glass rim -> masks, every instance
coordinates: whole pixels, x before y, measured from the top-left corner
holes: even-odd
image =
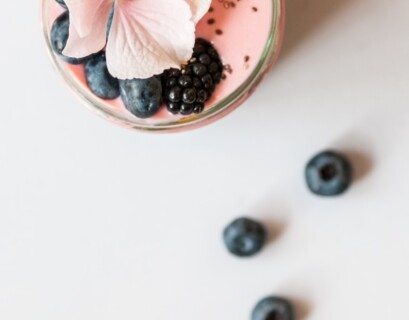
[[[54,0],[41,0],[41,26],[48,53],[51,59],[53,65],[64,81],[74,93],[85,107],[100,116],[120,126],[141,131],[156,132],[174,132],[183,131],[200,127],[213,122],[223,117],[241,105],[251,94],[264,77],[276,60],[281,48],[284,30],[284,0],[271,0],[273,3],[273,13],[270,33],[261,57],[253,71],[248,77],[237,89],[208,109],[201,113],[161,123],[135,122],[120,115],[102,106],[100,102],[93,96],[78,85],[73,77],[64,66],[64,62],[55,54],[52,48],[50,38],[50,31],[48,27],[49,13],[47,6],[47,2]]]

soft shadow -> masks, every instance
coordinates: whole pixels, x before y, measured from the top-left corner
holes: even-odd
[[[251,211],[258,220],[265,226],[267,233],[267,243],[270,244],[277,241],[283,235],[285,230],[287,226],[287,220],[289,216],[289,210],[285,203],[284,203],[279,199],[270,196],[269,194],[265,199],[259,202]]]
[[[285,35],[281,55],[278,63],[281,62],[294,51],[294,49],[314,33],[318,30],[325,27],[325,22],[329,20],[334,16],[340,13],[353,2],[358,0],[286,0],[285,3],[286,7],[285,12],[286,18]]]
[[[295,314],[295,318],[298,320],[306,320],[309,315],[311,314],[312,310],[312,305],[307,301],[303,299],[296,297],[290,297],[291,302],[293,303]]]
[[[354,180],[358,181],[361,180],[369,174],[373,167],[373,161],[369,156],[369,155],[363,152],[355,150],[345,150],[343,152],[351,162],[353,166],[354,174]]]
[[[276,220],[272,219],[262,219],[261,221],[265,227],[268,235],[267,236],[267,243],[269,244],[275,242],[283,233],[286,228],[286,224],[285,221]]]

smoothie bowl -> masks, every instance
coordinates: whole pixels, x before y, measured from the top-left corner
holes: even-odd
[[[282,41],[284,25],[284,7],[283,0],[237,0],[233,1],[207,0],[209,5],[197,20],[193,29],[192,51],[186,61],[168,68],[160,69],[161,61],[150,69],[149,58],[146,58],[146,68],[137,68],[140,73],[134,76],[132,67],[120,69],[122,61],[108,61],[114,59],[108,50],[119,47],[126,52],[123,44],[111,43],[116,29],[121,27],[121,18],[125,15],[113,6],[114,0],[99,0],[100,4],[106,2],[111,6],[103,30],[108,42],[103,48],[88,55],[72,55],[76,48],[68,52],[64,51],[69,47],[84,45],[83,39],[66,40],[75,32],[72,25],[74,20],[70,7],[80,0],[42,0],[42,16],[43,30],[49,52],[54,65],[69,86],[85,105],[101,116],[119,125],[139,130],[164,132],[181,131],[199,127],[221,118],[243,103],[251,94],[276,61]],[[172,42],[171,35],[167,39],[164,34],[161,41]],[[169,2],[182,1],[193,2],[202,0],[173,0]],[[127,50],[138,56],[139,50]],[[87,42],[84,47],[92,46],[95,42]],[[155,50],[148,48],[149,53]],[[125,0],[131,3],[135,1]],[[152,19],[148,22],[152,25]]]

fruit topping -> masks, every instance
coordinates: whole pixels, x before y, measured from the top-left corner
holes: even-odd
[[[352,166],[348,159],[340,153],[332,151],[326,151],[320,153],[312,158],[308,163],[305,170],[305,175],[307,184],[310,190],[315,194],[323,196],[333,196],[343,194],[348,188],[352,181]]]
[[[151,117],[157,113],[162,103],[162,85],[160,80],[156,76],[146,79],[120,80],[120,93],[125,106],[131,113],[140,118],[147,118]]]
[[[164,100],[167,106],[168,111],[174,114],[188,115],[192,113],[201,113],[204,109],[205,103],[211,96],[216,86],[220,81],[222,76],[223,66],[220,57],[218,53],[211,43],[199,37],[196,41],[192,57],[189,61],[187,65],[182,66],[181,70],[177,69],[172,69],[165,71],[163,76],[164,80]]]
[[[226,227],[223,234],[223,238],[226,246],[229,251],[233,254],[240,257],[246,257],[253,256],[261,250],[265,243],[267,238],[266,233],[264,226],[257,222],[248,218],[240,218],[235,220]]]
[[[90,58],[85,65],[85,75],[87,83],[91,91],[97,96],[103,99],[113,99],[117,98],[120,94],[119,89],[119,81],[110,74],[107,69],[105,53],[102,52],[94,57]]]

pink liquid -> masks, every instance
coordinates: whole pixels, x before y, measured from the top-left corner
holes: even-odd
[[[210,100],[206,102],[206,108],[210,108],[228,96],[244,83],[256,67],[266,46],[272,28],[272,0],[213,0],[211,8],[197,26],[196,35],[212,42],[219,53],[225,66],[224,78],[217,87]],[[79,86],[89,90],[86,84],[83,65],[73,65],[65,64]],[[180,115],[171,115],[164,106],[155,116],[144,121],[151,123],[158,123],[166,121],[171,118],[175,120],[184,117]],[[130,114],[125,108],[120,98],[113,100],[104,100],[97,98],[107,108],[112,108],[117,112]],[[51,1],[51,18],[49,24],[50,29],[53,22],[63,10],[55,1]]]

